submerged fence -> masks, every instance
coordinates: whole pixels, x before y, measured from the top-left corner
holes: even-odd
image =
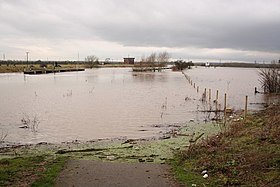
[[[204,88],[203,92],[201,93],[202,95],[200,100],[207,105],[208,103],[209,108],[205,110],[204,110],[200,112],[204,112],[215,113],[215,120],[221,119],[220,118],[221,114],[223,114],[224,123],[226,121],[227,115],[233,113],[233,109],[228,107],[227,106],[227,93],[224,93],[224,95],[223,110],[219,98],[220,91],[216,89],[216,93],[215,98],[212,98],[212,90],[214,89],[209,88],[207,93],[207,88]],[[195,89],[196,89],[197,94],[198,92],[199,94],[202,89],[200,89],[199,85],[192,81],[191,77],[188,75],[183,71],[181,71],[190,85]],[[243,97],[245,98],[243,112],[243,116],[245,119],[248,111],[248,96],[246,95]],[[213,110],[212,106],[212,102],[213,103],[215,108]]]

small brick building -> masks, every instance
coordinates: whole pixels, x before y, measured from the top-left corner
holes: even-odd
[[[123,58],[124,60],[124,64],[134,64],[134,59],[136,58]]]

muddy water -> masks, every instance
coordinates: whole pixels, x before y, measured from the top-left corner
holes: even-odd
[[[237,109],[244,109],[245,98],[246,94],[248,97],[249,109],[253,110],[255,109],[259,109],[260,105],[263,101],[265,95],[259,94],[254,94],[255,86],[258,91],[263,91],[260,84],[258,74],[259,70],[256,68],[205,68],[199,67],[201,68],[194,68],[190,70],[186,70],[185,73],[190,76],[193,82],[197,84],[200,88],[202,93],[206,87],[207,95],[207,100],[209,97],[209,89],[211,89],[211,99],[215,101],[217,91],[218,89],[218,99],[223,107],[224,104],[225,93],[227,96],[227,107]]]
[[[59,143],[64,141],[81,140],[88,140],[102,138],[114,138],[118,137],[137,138],[144,138],[158,135],[175,126],[179,126],[191,120],[203,120],[204,116],[198,110],[204,107],[199,100],[201,96],[186,80],[182,73],[169,71],[150,73],[133,73],[130,68],[112,69],[94,69],[83,72],[75,72],[41,75],[0,74],[0,134],[7,134],[5,141],[25,143],[35,143],[43,141]],[[253,92],[255,86],[259,87],[256,69],[216,68],[194,68],[185,72],[192,77],[194,82],[201,87],[216,89],[229,94],[229,105],[237,108],[242,108],[245,95],[249,95],[251,103],[258,103],[262,102],[261,96],[255,96]],[[36,121],[35,132],[30,129],[22,129],[22,119],[30,120],[29,125]],[[259,108],[255,104],[251,104],[249,108]]]

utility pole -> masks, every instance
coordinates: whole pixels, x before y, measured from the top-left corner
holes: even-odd
[[[26,58],[27,62],[26,60],[27,64],[27,68],[28,66],[28,60],[29,52],[26,52]]]
[[[27,61],[27,65],[28,63],[29,52],[26,52]]]
[[[78,61],[76,63],[76,69],[77,69],[79,61],[80,61],[80,55],[78,51]]]

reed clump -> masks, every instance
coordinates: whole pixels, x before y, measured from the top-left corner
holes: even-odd
[[[264,90],[264,93],[280,93],[280,66],[274,63],[270,68],[266,68],[260,69],[259,73],[260,79],[259,79]]]

